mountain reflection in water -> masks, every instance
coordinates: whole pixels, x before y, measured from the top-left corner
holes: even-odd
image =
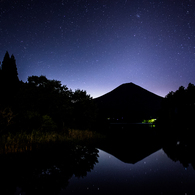
[[[193,141],[176,140],[163,143],[154,133],[155,132],[142,132],[142,137],[138,136],[140,132],[137,133],[138,135],[125,135],[121,138],[117,136],[112,136],[104,142],[98,143],[97,146],[88,146],[69,144],[56,146],[50,145],[31,152],[12,154],[0,155],[1,165],[1,190],[2,194],[13,194],[17,195],[22,194],[104,194],[132,194],[136,195],[143,194],[180,194],[184,195],[191,194],[195,194],[195,190],[194,186],[195,176],[193,152],[195,147]]]

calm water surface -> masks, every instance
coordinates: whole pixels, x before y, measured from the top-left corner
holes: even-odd
[[[127,194],[181,194],[185,195],[190,194],[195,194],[195,171],[190,164],[188,168],[184,168],[180,162],[175,162],[168,158],[164,151],[160,149],[142,160],[134,164],[125,163],[119,160],[110,154],[103,151],[99,149],[99,156],[98,161],[100,162],[95,165],[93,170],[87,174],[87,176],[83,178],[78,178],[74,176],[70,179],[69,184],[66,190],[62,190],[60,194]]]
[[[168,194],[175,195],[195,195],[195,160],[194,156],[195,146],[193,139],[188,142],[185,140],[180,141],[176,140],[169,143],[163,144],[155,137],[147,132],[145,134],[138,132],[137,135],[123,135],[121,139],[112,137],[104,143],[95,146],[91,146],[68,144],[56,146],[52,145],[47,146],[34,151],[21,153],[5,154],[0,154],[0,164],[1,194],[27,195],[36,194],[58,195],[77,194],[107,194],[156,195],[164,195]]]

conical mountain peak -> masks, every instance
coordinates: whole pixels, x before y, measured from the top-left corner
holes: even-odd
[[[160,109],[161,103],[161,102],[163,98],[137,85],[131,82],[129,83],[125,83],[121,85],[109,92],[98,98],[94,99],[94,100],[98,106],[99,109],[105,117],[115,117],[128,118],[128,120],[132,119],[133,120],[139,121],[144,118],[149,118],[154,117],[156,116],[156,112]]]

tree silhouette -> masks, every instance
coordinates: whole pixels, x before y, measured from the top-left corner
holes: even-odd
[[[73,116],[72,116],[74,127],[78,128],[82,128],[84,129],[88,128],[92,126],[96,118],[96,107],[90,96],[91,95],[88,95],[86,91],[81,90],[77,89],[72,95],[71,99],[73,110]]]
[[[194,123],[195,113],[195,87],[193,84],[189,83],[188,87],[186,89],[182,86],[176,91],[175,92],[171,92],[167,95],[163,101],[162,108],[162,109],[159,115],[158,124],[163,128],[163,132],[165,132],[175,137],[184,137],[190,133],[194,128],[195,127]]]
[[[0,84],[1,96],[0,98],[1,100],[4,104],[5,105],[9,104],[9,106],[14,99],[15,94],[16,95],[18,88],[19,81],[18,76],[15,57],[13,55],[10,57],[8,52],[6,52],[3,60],[1,65],[0,72]]]
[[[68,123],[71,120],[69,119],[71,110],[70,106],[70,90],[64,85],[62,85],[60,81],[47,79],[45,76],[41,75],[42,76],[34,76],[28,77],[28,82],[24,84],[24,88],[22,91],[23,94],[21,98],[22,99],[21,104],[22,102],[21,106],[22,108],[23,106],[25,114],[27,112],[26,116],[32,119],[33,121],[36,117],[39,120],[40,117],[45,116],[50,117],[57,125],[58,123],[58,127],[63,127],[63,125]]]
[[[1,69],[1,76],[2,82],[11,86],[12,85],[14,85],[19,82],[17,69],[16,65],[16,61],[14,55],[10,55],[12,56],[10,57],[8,52],[6,52],[4,58],[2,62]]]
[[[73,92],[64,85],[62,85],[60,81],[47,79],[46,76],[32,76],[28,77],[28,81],[26,83],[19,81],[18,76],[15,57],[6,52],[0,68],[0,129],[2,125],[5,130],[8,125],[6,124],[13,124],[18,127],[12,129],[26,129],[23,131],[32,131],[33,129],[42,130],[46,129],[46,130],[50,131],[50,129],[63,129],[75,127],[82,128],[89,128],[95,120],[95,108],[91,97],[85,92],[87,91],[77,90]],[[9,120],[9,116],[13,116],[11,122],[5,122]],[[51,128],[47,128],[50,126]]]

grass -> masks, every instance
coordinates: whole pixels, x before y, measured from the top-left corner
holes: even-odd
[[[78,144],[82,143],[89,144],[96,142],[98,140],[106,138],[102,135],[93,131],[85,130],[68,129],[67,131],[61,132],[42,132],[34,130],[30,133],[25,132],[13,134],[9,133],[5,135],[2,135],[0,139],[0,153],[21,152],[32,150],[32,147],[35,146],[46,144],[57,144],[61,143],[70,142]]]

